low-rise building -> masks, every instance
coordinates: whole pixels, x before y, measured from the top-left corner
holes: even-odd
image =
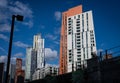
[[[58,67],[49,66],[47,67],[41,68],[37,68],[32,76],[32,80],[35,80],[42,79],[48,75],[54,76],[58,75]]]

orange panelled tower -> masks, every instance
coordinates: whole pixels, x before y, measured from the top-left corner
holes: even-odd
[[[73,8],[69,9],[69,10],[62,13],[62,19],[61,32],[60,45],[60,60],[59,64],[60,66],[59,70],[59,74],[62,74],[67,73],[67,17],[76,15],[77,14],[81,14],[82,12],[82,5],[78,5],[80,6],[77,6]]]

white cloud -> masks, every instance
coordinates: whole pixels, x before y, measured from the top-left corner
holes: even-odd
[[[18,42],[14,42],[14,44],[15,46],[25,48],[30,46],[26,44],[25,44],[20,41],[16,41]]]
[[[102,52],[104,50],[102,49],[98,49],[97,52],[98,53]]]
[[[11,11],[16,14],[19,14],[24,16],[24,20],[25,18],[29,18],[29,21],[23,21],[23,24],[29,27],[30,29],[33,25],[33,20],[32,22],[33,18],[32,20],[33,16],[33,13],[31,9],[29,8],[27,4],[22,3],[18,1],[16,1],[16,2],[12,4],[13,5],[9,7],[10,11]]]
[[[6,62],[7,60],[7,56],[3,55],[1,56],[0,57],[0,62]]]
[[[8,63],[7,62],[7,56],[6,55],[2,55],[1,57],[0,55],[0,62]],[[16,60],[16,57],[11,57],[11,63],[15,64]]]
[[[53,64],[48,64],[48,63],[44,65],[47,67],[51,66],[54,67],[59,67],[59,65]]]
[[[6,50],[4,48],[0,47],[0,51],[5,52],[3,53],[7,54]]]
[[[33,13],[29,7],[28,6],[28,5],[18,1],[15,2],[11,4],[13,6],[9,6],[10,11],[15,12],[13,13],[18,13],[24,15],[26,17],[32,18],[33,17],[32,13]]]
[[[3,34],[0,34],[0,39],[2,39],[6,41],[10,40],[9,39],[8,37]]]
[[[61,12],[60,11],[56,11],[54,14],[56,21],[60,21],[61,19]]]
[[[1,23],[0,27],[1,27],[0,31],[3,32],[9,32],[10,30],[10,25],[8,25],[12,22],[10,22],[11,20],[11,16],[14,14],[15,15],[19,14],[24,16],[24,22],[23,20],[22,24],[28,26],[30,29],[33,25],[33,14],[32,9],[27,5],[29,4],[25,4],[19,1],[14,1],[4,0],[0,0],[0,25]]]
[[[60,33],[60,29],[62,28],[59,27],[54,29],[54,34],[59,35]]]
[[[11,57],[11,62],[12,64],[16,64],[16,57]]]
[[[0,27],[0,31],[3,32],[10,32],[11,29],[9,24],[1,24]]]
[[[24,22],[22,23],[30,28],[32,28],[33,24],[33,22],[31,20],[27,22]]]
[[[45,48],[45,56],[46,60],[53,60],[58,58],[57,53],[57,51],[55,50],[53,50],[49,48]]]
[[[41,24],[40,27],[42,29],[46,28],[44,27],[46,26]]]
[[[23,53],[17,53],[13,56],[18,57],[22,57],[23,55]]]
[[[59,45],[60,43],[60,41],[54,41],[55,44]]]
[[[1,55],[0,58],[0,62],[4,62],[5,64],[5,71],[6,69],[7,57],[6,55]],[[17,57],[13,56],[15,57],[11,57],[11,64],[16,64],[16,61]],[[22,69],[25,69],[25,58],[22,58]]]
[[[57,36],[51,34],[47,34],[45,37],[52,40],[56,40],[57,38]]]
[[[0,0],[0,7],[6,7],[8,3],[7,0]]]
[[[48,39],[52,40],[53,43],[59,45],[59,40],[58,42],[59,39],[57,38],[59,38],[57,34],[53,33],[56,35],[48,34],[47,35],[46,33],[45,38]]]

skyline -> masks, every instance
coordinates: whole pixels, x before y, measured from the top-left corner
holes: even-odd
[[[0,61],[4,61],[5,57],[6,56],[8,51],[9,37],[11,21],[11,15],[19,13],[25,17],[24,21],[22,22],[15,21],[15,27],[13,40],[12,55],[12,60],[14,63],[14,59],[16,59],[16,57],[19,57],[23,59],[23,61],[25,61],[26,51],[26,47],[31,46],[32,46],[33,42],[33,35],[38,34],[36,33],[41,33],[43,39],[44,37],[45,41],[46,54],[47,58],[46,58],[48,62],[46,63],[58,65],[59,61],[59,48],[60,38],[61,18],[61,13],[68,10],[68,9],[76,6],[81,5],[83,6],[83,12],[85,11],[92,10],[93,14],[93,18],[95,33],[97,49],[100,50],[105,50],[105,49],[120,45],[120,37],[118,36],[119,34],[120,28],[119,30],[120,25],[119,22],[120,16],[118,0],[112,0],[107,3],[107,0],[100,0],[95,2],[84,0],[79,1],[81,0],[72,1],[74,0],[66,1],[61,0],[53,1],[48,1],[48,3],[45,2],[48,0],[44,1],[40,1],[39,3],[34,1],[30,1],[26,0],[27,1],[21,0],[22,1],[11,0],[13,1],[5,0],[0,0],[0,9],[1,7],[0,14],[0,57],[1,55]],[[112,4],[112,9],[111,7]]]

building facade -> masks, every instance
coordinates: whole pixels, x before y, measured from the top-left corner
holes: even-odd
[[[58,67],[49,66],[47,67],[41,68],[37,68],[34,73],[32,77],[32,80],[36,80],[45,78],[47,75],[54,76],[58,75]]]
[[[16,69],[16,65],[15,64],[11,64],[10,67],[10,83],[14,83],[15,73]]]
[[[18,70],[16,75],[17,77],[17,82],[15,83],[24,83],[25,71],[23,70]]]
[[[30,81],[31,68],[31,57],[32,47],[28,47],[27,49],[26,47],[26,57],[25,70],[25,81]]]
[[[25,72],[26,71],[22,70],[22,59],[18,58],[16,60],[16,64],[15,77],[15,81],[13,82],[18,83],[24,83]]]
[[[31,53],[31,63],[30,68],[31,66],[31,72],[30,77],[32,81],[32,76],[35,71],[37,67],[37,52],[34,48]]]
[[[3,83],[4,75],[4,63],[0,63],[0,83]]]
[[[82,5],[69,9],[68,11],[62,13],[62,23],[61,32],[60,49],[60,72],[58,73],[63,74],[68,72],[75,71],[77,68],[81,68],[83,63],[85,63],[84,61],[92,57],[92,53],[95,52],[96,52],[96,44],[95,37],[94,26],[93,22],[92,11],[82,12]]]
[[[16,63],[15,76],[15,83],[17,83],[18,72],[22,70],[22,59],[18,58],[16,59]]]

